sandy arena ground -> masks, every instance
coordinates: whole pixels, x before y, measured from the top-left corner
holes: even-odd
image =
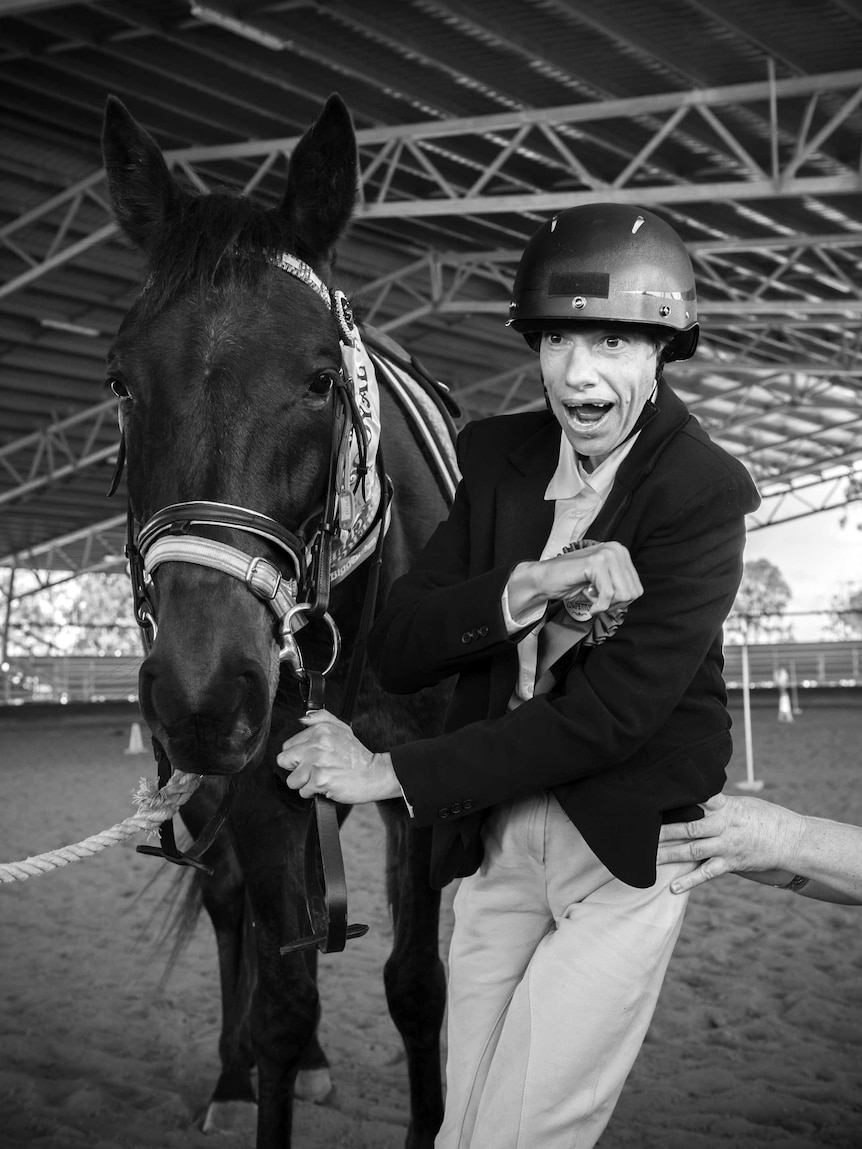
[[[218,1015],[215,953],[206,919],[165,989],[158,989],[166,953],[153,947],[173,868],[134,853],[134,841],[43,877],[0,887],[0,1146],[4,1149],[242,1149],[238,1139],[201,1135],[194,1122],[215,1080]],[[729,877],[696,892],[646,1044],[600,1149],[661,1149],[862,1147],[862,909],[833,907]],[[405,1068],[399,1038],[386,1012],[380,973],[391,936],[382,887],[382,829],[374,809],[359,808],[345,827],[344,846],[350,884],[352,919],[371,923],[371,933],[343,953],[322,958],[323,1036],[336,1079],[334,1095],[325,1107],[298,1104],[295,1143],[298,1149],[402,1149],[407,1121]],[[12,861],[88,837],[133,813],[130,795],[142,774],[153,775],[151,756],[126,754],[131,726],[123,715],[87,721],[60,716],[0,717],[0,860]],[[806,710],[793,725],[778,724],[773,710],[754,711],[755,773],[766,783],[762,796],[811,813],[862,823],[862,706]],[[731,785],[745,777],[740,720],[737,753],[730,771]],[[443,936],[451,924],[447,891]]]

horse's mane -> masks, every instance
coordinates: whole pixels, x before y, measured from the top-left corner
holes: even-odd
[[[175,210],[167,215],[159,229],[155,229],[148,247],[149,277],[142,303],[148,310],[159,311],[182,293],[204,291],[217,285],[232,284],[243,287],[255,286],[271,259],[282,252],[296,250],[296,241],[285,219],[277,210],[265,208],[241,196],[222,191],[207,194],[183,194]]]

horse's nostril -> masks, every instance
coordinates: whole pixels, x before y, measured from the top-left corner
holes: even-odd
[[[141,666],[139,686],[141,710],[150,727],[162,743],[175,767],[202,773],[225,773],[240,769],[258,749],[267,732],[272,699],[267,668],[246,657],[211,657],[204,666],[175,658],[155,648]]]

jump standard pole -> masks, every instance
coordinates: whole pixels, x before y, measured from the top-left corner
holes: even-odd
[[[746,765],[746,779],[736,783],[737,788],[748,791],[760,791],[764,785],[763,781],[754,778],[753,745],[751,719],[749,649],[748,645],[747,624],[746,620],[741,653],[743,689],[744,732]]]

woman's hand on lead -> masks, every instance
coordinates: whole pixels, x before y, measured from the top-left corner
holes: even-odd
[[[305,729],[286,741],[277,757],[278,764],[289,773],[286,785],[306,798],[321,794],[338,802],[353,804],[380,800],[400,796],[402,792],[388,754],[374,754],[354,735],[350,726],[324,710],[308,712],[301,720]]]

